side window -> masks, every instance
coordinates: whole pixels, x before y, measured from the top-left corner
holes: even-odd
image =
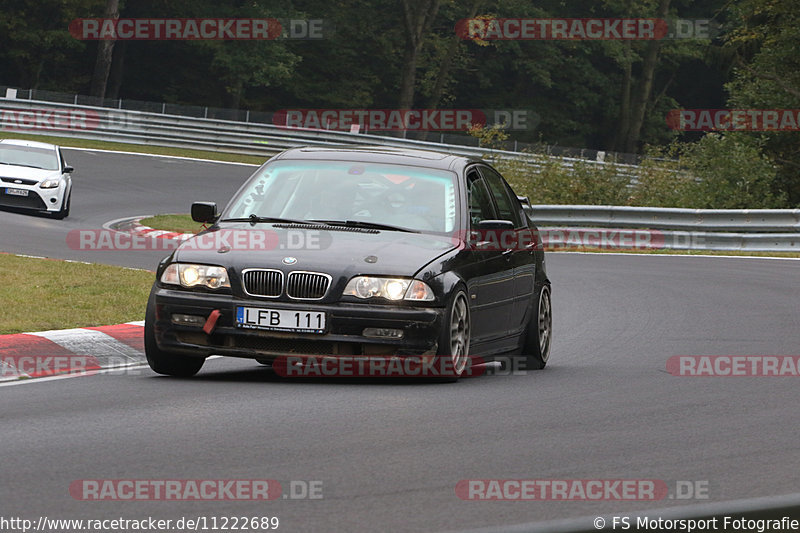
[[[505,220],[509,220],[513,222],[516,229],[524,226],[520,217],[518,204],[516,198],[512,196],[510,189],[505,183],[502,177],[495,171],[489,167],[481,166],[481,171],[484,176],[489,189],[494,199],[497,206],[499,218]]]
[[[483,179],[477,171],[472,170],[467,173],[467,190],[469,206],[470,221],[471,227],[475,227],[481,220],[491,220],[496,218],[496,216],[485,184]]]

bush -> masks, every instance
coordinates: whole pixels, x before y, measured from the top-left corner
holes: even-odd
[[[637,183],[631,187],[630,195],[626,205],[654,207],[693,207],[697,184],[696,179],[690,174],[681,168],[680,162],[677,158],[679,144],[673,144],[665,148],[650,148],[637,169]]]
[[[531,154],[526,160],[498,157],[493,163],[509,182],[517,194],[527,196],[533,204],[621,205],[707,209],[748,209],[788,207],[785,194],[772,192],[776,187],[777,167],[762,151],[761,138],[744,133],[709,133],[696,143],[673,143],[668,146],[649,149],[639,166],[632,173],[629,167],[610,162],[602,164],[592,161],[575,160]],[[477,126],[468,132],[479,139],[481,146],[498,149],[507,136],[501,127],[488,128]]]
[[[667,147],[651,149],[639,168],[639,183],[634,187],[629,201],[630,205],[692,208],[703,209],[749,209],[786,207],[786,198],[782,195],[774,195],[771,190],[776,177],[776,168],[768,158],[762,154],[759,140],[755,137],[738,133],[723,135],[712,133],[705,135],[698,143],[674,143]]]
[[[534,159],[538,169],[525,161],[507,159],[496,161],[495,165],[506,178],[517,194],[528,196],[532,203],[541,204],[581,204],[623,205],[627,201],[629,177],[619,176],[617,165],[613,164],[600,165],[590,161],[573,161],[569,167],[562,158],[542,157]]]
[[[692,207],[722,209],[726,208],[737,209],[778,208],[786,206],[787,200],[784,194],[775,194],[771,191],[777,175],[777,166],[763,153],[760,138],[744,133],[731,133],[724,135],[711,133],[704,136],[698,143],[686,145],[681,162],[698,181],[695,186],[696,194]]]

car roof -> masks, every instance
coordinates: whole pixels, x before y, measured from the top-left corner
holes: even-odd
[[[55,145],[48,143],[38,142],[34,141],[11,139],[1,139],[0,143],[4,144],[34,148],[56,150],[58,147]]]
[[[292,148],[277,155],[274,159],[335,160],[371,162],[383,162],[393,164],[402,164],[444,169],[450,169],[458,164],[462,166],[470,162],[482,162],[481,159],[425,150],[366,145],[360,146],[345,145],[341,146],[320,146]]]

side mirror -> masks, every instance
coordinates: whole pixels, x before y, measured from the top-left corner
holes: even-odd
[[[71,166],[65,166],[62,172],[65,173],[72,173],[74,172],[74,168]]]
[[[191,207],[191,216],[193,221],[201,223],[214,223],[218,217],[216,202],[194,202]]]
[[[471,232],[470,238],[471,243],[475,250],[481,251],[498,250],[505,250],[504,246],[509,240],[513,241],[514,223],[508,220],[490,220],[481,220],[477,225],[476,231]]]
[[[517,199],[520,201],[523,211],[528,218],[532,218],[533,214],[533,210],[532,205],[528,197],[524,196],[517,196]]]

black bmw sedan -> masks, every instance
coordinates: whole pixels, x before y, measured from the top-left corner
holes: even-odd
[[[179,376],[195,375],[210,354],[250,358],[269,365],[286,356],[340,358],[350,357],[423,358],[446,365],[457,380],[477,357],[484,363],[501,354],[514,354],[532,370],[546,366],[552,341],[551,294],[541,242],[534,224],[524,211],[522,203],[499,173],[482,160],[432,152],[370,147],[328,148],[294,148],[275,156],[258,169],[220,213],[214,203],[198,202],[192,205],[192,218],[211,227],[185,242],[160,263],[145,315],[145,346],[148,363],[156,373]]]

